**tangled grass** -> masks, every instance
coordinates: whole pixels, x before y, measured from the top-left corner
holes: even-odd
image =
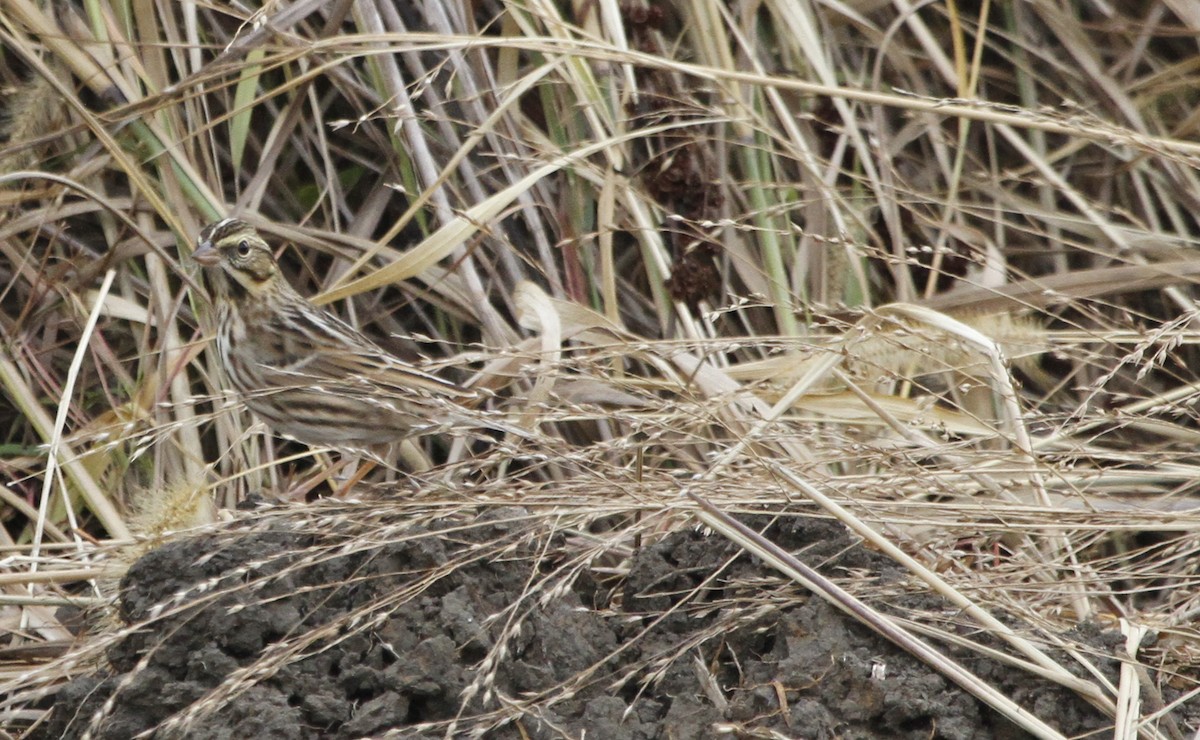
[[[1124,7],[1038,3],[970,6],[776,1],[755,5],[480,3],[405,10],[386,2],[268,4],[255,12],[174,2],[47,5],[0,2],[6,141],[0,149],[0,261],[4,454],[2,611],[9,636],[4,721],[22,730],[45,714],[41,699],[136,625],[112,625],[52,662],[27,663],[27,648],[71,639],[55,610],[63,604],[103,607],[131,556],[191,529],[233,537],[258,517],[292,517],[299,527],[352,522],[358,548],[389,541],[387,522],[433,522],[516,505],[528,531],[570,535],[570,563],[530,589],[550,593],[587,568],[619,580],[638,546],[700,521],[795,577],[766,544],[738,533],[732,515],[805,512],[839,519],[914,578],[1108,714],[1121,737],[1183,733],[1177,713],[1200,693],[1200,611],[1196,322],[1197,181],[1195,19],[1166,2]],[[399,485],[384,471],[364,487],[362,505],[223,515],[252,492],[277,492],[327,466],[324,456],[268,436],[227,394],[206,345],[211,315],[187,256],[200,225],[228,213],[241,214],[282,245],[289,277],[304,293],[433,369],[497,392],[496,407],[538,434],[521,442],[420,441],[440,467]],[[1121,682],[1077,678],[1033,647],[1059,630],[1093,620],[1126,634]],[[1019,716],[975,678],[981,700]],[[869,584],[842,583],[860,603],[872,600]],[[755,612],[751,593],[730,614]],[[916,614],[924,630],[953,633]]]

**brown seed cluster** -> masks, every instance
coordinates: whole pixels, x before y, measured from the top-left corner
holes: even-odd
[[[672,218],[663,226],[673,257],[672,274],[665,284],[672,298],[682,302],[694,311],[702,300],[712,297],[721,287],[721,276],[715,261],[722,249],[702,223],[719,221],[724,200],[717,181],[717,169],[713,164],[713,155],[700,127],[685,133],[661,134],[644,139],[644,162],[639,163],[642,181],[649,193]],[[642,69],[638,71],[639,100],[626,108],[629,116],[644,127],[684,120],[700,106],[697,91],[679,89],[678,79],[662,71]],[[621,12],[635,48],[651,53],[661,53],[659,38],[668,21],[662,6],[627,2],[621,5]]]
[[[632,31],[635,36],[643,35],[650,31],[662,31],[664,26],[665,14],[662,8],[656,5],[648,6],[631,2],[620,3],[619,8],[625,23],[626,28]]]

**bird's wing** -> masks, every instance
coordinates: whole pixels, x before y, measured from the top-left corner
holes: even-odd
[[[277,361],[267,363],[271,370],[290,378],[286,383],[294,384],[299,380],[337,386],[338,391],[356,395],[368,395],[372,393],[406,395],[418,394],[453,399],[461,403],[478,398],[479,393],[422,370],[391,355],[360,332],[336,317],[308,304],[298,310],[281,312],[272,319],[280,324],[270,328],[270,334],[281,339],[275,339]]]
[[[317,363],[322,374],[336,373],[341,377],[351,377],[364,380],[377,387],[383,393],[393,393],[402,395],[416,393],[452,399],[462,402],[477,398],[479,394],[433,374],[419,369],[410,364],[400,360],[374,345],[368,345],[351,352],[325,355]]]

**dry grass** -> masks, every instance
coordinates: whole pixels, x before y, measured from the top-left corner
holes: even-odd
[[[0,149],[0,377],[5,389],[1,610],[13,644],[66,639],[53,608],[107,595],[77,583],[109,575],[116,550],[134,539],[158,541],[257,490],[277,490],[325,462],[267,436],[225,396],[206,344],[209,314],[187,257],[199,226],[218,215],[240,212],[282,243],[292,281],[335,311],[449,374],[500,390],[498,404],[545,439],[487,451],[425,439],[428,454],[447,463],[437,497],[340,509],[340,517],[429,516],[520,503],[533,521],[576,533],[614,513],[644,516],[596,540],[578,562],[627,553],[635,539],[696,521],[702,499],[723,512],[820,510],[915,556],[902,565],[958,602],[981,625],[996,614],[1023,624],[1022,642],[1088,618],[1159,633],[1155,647],[1130,651],[1154,682],[1172,679],[1190,701],[1199,693],[1200,527],[1196,280],[1198,235],[1196,18],[1178,18],[1163,4],[1077,4],[1075,17],[1051,3],[984,4],[958,16],[954,2],[901,12],[875,3],[677,4],[647,13],[626,5],[466,4],[437,17],[401,17],[389,2],[271,4],[256,16],[174,2],[58,5],[0,2],[6,141]],[[56,682],[74,663],[54,663],[33,673],[6,668],[13,691]],[[1164,736],[1173,707],[1128,718],[1118,732]],[[1132,688],[1090,681],[1077,688],[1111,713]]]

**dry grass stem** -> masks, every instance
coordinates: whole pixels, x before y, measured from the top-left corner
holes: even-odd
[[[1185,3],[718,3],[481,3],[295,2],[248,9],[209,3],[0,3],[0,383],[3,387],[0,501],[0,725],[13,734],[52,732],[57,700],[79,704],[72,738],[125,726],[127,701],[160,680],[174,703],[133,731],[185,735],[258,704],[346,737],[410,730],[432,736],[654,734],[667,717],[746,736],[820,736],[828,680],[799,655],[798,633],[864,623],[890,641],[838,648],[843,657],[904,644],[882,660],[894,681],[911,664],[970,692],[964,713],[1009,720],[1036,736],[1188,737],[1200,731],[1200,411],[1198,89],[1195,41],[1200,19]],[[481,432],[413,438],[338,499],[337,454],[275,437],[231,393],[210,345],[215,316],[191,257],[200,226],[226,214],[244,218],[264,234],[296,289],[420,368],[479,390]],[[344,654],[355,669],[376,661],[392,683],[329,677],[345,698],[278,686]],[[1039,704],[1004,682],[1013,674],[1060,691]],[[382,719],[406,690],[404,722]],[[921,714],[914,732],[946,726]],[[175,668],[205,680],[176,685]],[[850,657],[821,670],[856,671]]]

